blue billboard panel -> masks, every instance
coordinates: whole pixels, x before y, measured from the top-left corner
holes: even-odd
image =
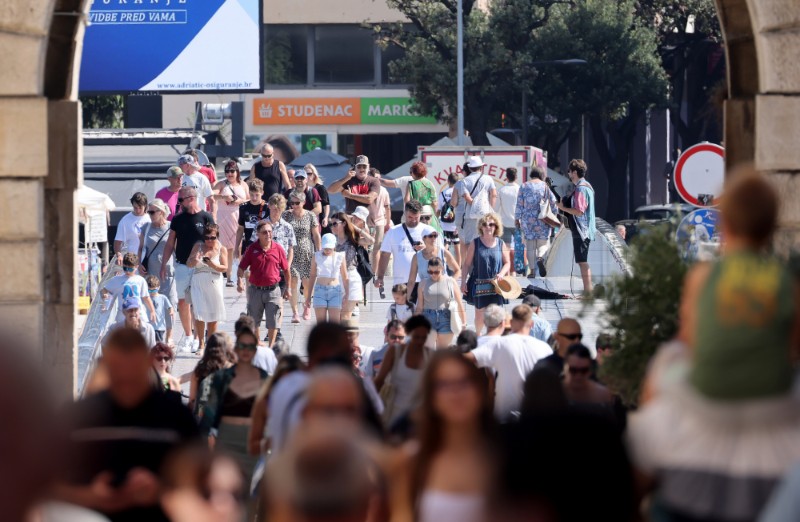
[[[89,25],[86,30],[81,66],[79,88],[81,94],[98,93],[125,93],[138,91],[169,92],[262,92],[261,21],[260,0],[93,0],[89,15]]]

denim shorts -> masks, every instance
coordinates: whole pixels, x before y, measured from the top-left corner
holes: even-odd
[[[451,311],[448,309],[423,309],[423,316],[427,318],[431,322],[433,330],[438,333],[441,334],[453,333],[451,327]]]
[[[334,286],[324,286],[318,284],[314,286],[313,305],[316,308],[321,308],[340,309],[342,305],[343,293],[343,289],[341,284]]]

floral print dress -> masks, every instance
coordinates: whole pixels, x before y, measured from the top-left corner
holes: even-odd
[[[298,277],[302,279],[310,277],[311,265],[314,252],[314,247],[312,239],[312,229],[318,226],[315,215],[310,211],[305,211],[299,219],[290,211],[286,211],[283,215],[283,219],[292,226],[294,230],[296,243],[294,250],[294,257],[292,263],[291,269],[293,277]]]

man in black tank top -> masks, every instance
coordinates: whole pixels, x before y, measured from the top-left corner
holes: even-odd
[[[262,147],[261,154],[261,161],[254,164],[251,168],[250,175],[261,180],[264,184],[264,192],[261,198],[266,202],[274,193],[281,193],[292,186],[288,177],[286,169],[283,163],[275,159],[273,146],[267,143]]]

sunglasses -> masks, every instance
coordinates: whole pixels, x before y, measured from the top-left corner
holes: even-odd
[[[135,271],[135,268],[133,267],[123,267],[123,271],[126,272],[131,273]]]
[[[494,223],[486,223],[482,226],[489,228],[495,228],[497,225]]]
[[[437,275],[442,273],[443,272],[436,270],[438,271],[428,271],[427,273],[430,275]]]
[[[331,227],[336,226],[342,223],[341,221],[331,221],[330,224]]]
[[[436,239],[439,237],[438,233],[434,232],[432,233],[431,233],[426,236],[423,237],[426,239],[430,238],[432,239]]]
[[[183,198],[179,197],[177,201],[179,202],[177,203],[183,203],[181,202],[187,201],[194,198],[194,196],[188,196],[190,197],[185,197]]]
[[[297,206],[302,205],[302,202],[295,201],[291,201],[293,202],[290,202],[290,206]]]
[[[237,342],[236,344],[236,348],[239,349],[244,350],[257,351],[257,344],[255,343],[249,344],[251,343],[245,343]]]
[[[262,154],[260,155],[264,158],[269,158],[273,157],[273,154]]]
[[[152,294],[158,293],[158,289],[149,289],[148,292]]]
[[[566,334],[558,332],[556,332],[556,335],[558,335],[570,340],[578,340],[582,339],[582,334],[578,333],[574,334]]]
[[[164,356],[160,356],[162,357],[156,357],[155,360],[159,362],[168,362],[172,359],[171,358]]]
[[[225,169],[225,173],[235,173],[239,171],[235,169]]]
[[[149,210],[148,209],[147,214],[152,215],[153,215],[159,211],[157,210]]]
[[[421,216],[420,219],[420,221],[427,222],[431,221],[432,217],[433,216]]]
[[[585,375],[590,373],[590,367],[574,367],[570,366],[568,369],[569,373],[573,375],[581,375],[581,374]]]
[[[209,240],[216,240],[217,238],[217,236],[204,236],[204,240],[208,241]]]

